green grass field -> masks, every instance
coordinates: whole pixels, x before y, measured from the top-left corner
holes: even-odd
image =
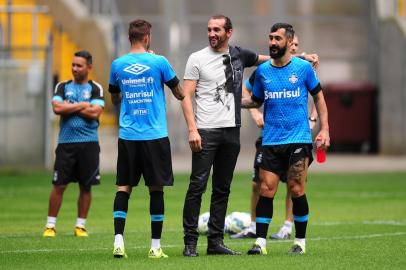
[[[150,243],[149,214],[149,198],[146,187],[141,186],[133,192],[130,202],[125,234],[128,259],[117,260],[112,257],[113,228],[112,207],[115,190],[113,175],[104,175],[101,186],[94,188],[93,203],[87,224],[91,236],[87,239],[76,239],[73,235],[73,228],[76,217],[76,202],[78,191],[77,185],[71,185],[65,194],[64,201],[57,222],[57,237],[53,239],[42,239],[42,232],[46,219],[48,198],[51,187],[51,173],[34,172],[28,173],[0,172],[0,269],[177,269],[223,269],[406,269],[406,173],[322,174],[310,174],[307,188],[310,210],[307,238],[307,253],[302,256],[290,256],[286,254],[292,241],[268,242],[268,255],[252,257],[247,255],[234,257],[205,255],[206,241],[205,237],[201,237],[199,243],[200,256],[196,258],[183,258],[182,253],[183,246],[182,233],[182,210],[184,197],[188,182],[188,175],[176,175],[175,186],[166,190],[166,213],[162,243],[165,251],[170,257],[165,260],[153,260],[146,258]],[[228,212],[237,211],[249,211],[250,173],[236,175],[233,183]],[[281,185],[275,201],[274,216],[269,232],[275,232],[283,221],[285,185]],[[234,249],[246,252],[254,241],[250,239],[232,240],[226,236],[225,243]],[[211,188],[210,186],[203,199],[202,212],[208,211]]]

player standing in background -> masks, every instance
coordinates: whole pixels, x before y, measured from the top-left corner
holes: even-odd
[[[142,175],[149,189],[150,197],[151,237],[151,248],[148,255],[149,258],[165,258],[169,257],[162,251],[160,241],[164,218],[164,186],[172,186],[174,181],[172,169],[170,142],[168,137],[164,83],[168,86],[178,100],[182,100],[184,95],[175,72],[166,58],[149,52],[151,40],[151,24],[144,20],[136,20],[130,23],[128,35],[131,46],[130,53],[113,61],[111,67],[109,87],[113,104],[117,105],[121,103],[119,126],[117,172],[116,180],[117,190],[114,202],[114,226],[115,234],[113,254],[116,258],[126,257],[123,237],[128,207],[128,201],[133,187],[138,185]]]
[[[200,211],[202,194],[205,192],[211,169],[213,166],[212,183],[212,192],[208,228],[208,236],[207,255],[241,255],[223,244],[225,217],[233,174],[240,148],[241,104],[241,98],[243,71],[245,67],[249,67],[269,59],[269,56],[259,56],[253,52],[237,47],[228,45],[233,31],[231,20],[223,15],[217,15],[210,18],[208,22],[208,32],[209,46],[190,55],[185,70],[184,81],[185,97],[182,106],[189,133],[189,142],[192,153],[192,169],[189,186],[185,199],[183,212],[184,246],[183,256],[194,257],[199,255],[196,248],[198,239],[198,219]],[[195,97],[196,107],[194,111],[192,104],[193,97]]]
[[[55,114],[60,115],[60,128],[54,168],[53,188],[50,195],[47,221],[43,236],[46,237],[55,237],[56,234],[55,227],[57,216],[61,206],[65,189],[70,182],[79,182],[80,191],[78,201],[78,215],[74,235],[78,237],[87,237],[88,234],[85,228],[86,220],[91,203],[91,186],[96,185],[100,183],[99,167],[99,157],[100,149],[98,141],[98,128],[99,124],[98,119],[103,110],[104,104],[103,89],[100,84],[88,79],[88,75],[92,67],[92,57],[90,53],[86,51],[79,51],[74,54],[72,65],[72,70],[73,80],[61,82],[57,84],[52,101],[53,110]]]
[[[307,100],[309,91],[314,100],[320,119],[320,130],[315,139],[323,148],[327,148],[330,144],[327,108],[320,84],[313,69],[309,63],[296,57],[291,57],[290,48],[294,35],[294,31],[291,25],[283,23],[278,23],[272,26],[269,36],[270,55],[272,60],[259,66],[256,72],[253,91],[250,98],[243,98],[241,106],[245,108],[258,107],[264,102],[263,156],[260,171],[261,186],[259,199],[256,209],[256,232],[257,238],[252,248],[248,251],[248,255],[261,254],[266,254],[266,236],[273,214],[273,199],[276,193],[280,178],[283,173],[287,173],[288,186],[292,195],[294,220],[296,233],[293,246],[288,254],[305,254],[305,237],[309,211],[305,190],[305,186],[307,178],[307,169],[312,160],[312,141],[308,118]]]
[[[256,152],[254,157],[254,161],[252,181],[252,188],[250,204],[251,214],[251,225],[238,233],[230,236],[231,239],[248,238],[256,238],[256,213],[255,211],[259,196],[260,183],[259,180],[259,170],[262,159],[262,135],[256,140],[255,144]],[[285,199],[285,221],[283,225],[277,233],[271,235],[270,239],[282,240],[289,239],[292,231],[293,224],[292,203],[290,191],[287,187],[287,193]],[[258,127],[262,129],[264,124],[263,117],[263,112],[256,108],[249,109],[252,118]],[[243,86],[243,96],[248,96],[251,94],[255,78],[255,70],[247,81],[246,80]],[[295,34],[290,50],[291,54],[295,56],[304,56],[305,53],[301,54],[298,36]],[[317,114],[314,104],[312,103],[311,115],[309,118],[309,125],[312,130],[315,125]],[[312,64],[315,69],[319,64],[317,54],[312,54],[313,59]],[[282,175],[280,180],[286,184],[286,174]]]

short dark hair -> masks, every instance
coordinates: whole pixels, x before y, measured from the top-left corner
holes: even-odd
[[[295,34],[295,30],[294,32],[293,26],[287,23],[276,23],[271,27],[270,32],[275,32],[280,29],[285,29],[285,34],[287,38],[293,39],[293,38]]]
[[[78,57],[82,57],[82,58],[86,59],[86,61],[87,65],[91,65],[92,63],[92,56],[89,51],[84,50],[80,50],[82,51],[78,51],[74,53],[74,56]]]
[[[128,34],[131,45],[132,44],[137,41],[142,41],[143,37],[150,34],[150,30],[153,26],[148,22],[142,19],[138,19],[131,22],[130,21],[129,27]]]
[[[231,21],[230,18],[224,15],[220,14],[216,15],[215,15],[210,18],[213,19],[224,19],[225,21],[224,28],[227,33],[229,30],[233,29],[233,26]]]

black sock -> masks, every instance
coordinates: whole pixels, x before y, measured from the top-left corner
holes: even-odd
[[[271,198],[260,196],[256,207],[256,236],[262,238],[266,238],[269,225],[272,219],[273,213],[273,198]]]
[[[154,239],[160,239],[161,237],[163,225],[164,215],[164,192],[162,191],[152,191],[150,194],[150,204],[151,226],[151,238]]]
[[[118,234],[123,234],[125,225],[128,208],[129,193],[122,191],[118,191],[116,194],[113,207],[114,225],[115,235]]]
[[[293,212],[295,227],[296,234],[295,235],[296,238],[305,238],[308,219],[309,209],[307,199],[305,194],[301,196],[296,198],[292,197],[293,207]]]

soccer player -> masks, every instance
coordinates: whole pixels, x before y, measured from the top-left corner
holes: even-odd
[[[101,85],[88,79],[88,75],[92,67],[92,57],[90,53],[86,51],[79,51],[74,54],[72,65],[72,70],[73,80],[65,81],[61,82],[56,85],[52,101],[52,105],[54,113],[60,116],[60,129],[54,167],[53,188],[50,195],[47,221],[43,235],[45,237],[56,237],[56,232],[55,228],[57,216],[61,206],[64,192],[70,182],[78,182],[80,191],[78,201],[78,215],[74,232],[74,236],[87,238],[88,234],[85,228],[86,220],[91,202],[91,186],[96,185],[100,183],[99,167],[99,157],[100,149],[98,141],[98,128],[99,124],[98,119],[103,110],[104,104],[103,89]]]
[[[164,218],[164,186],[172,186],[174,181],[172,169],[171,153],[167,127],[164,84],[170,88],[175,97],[179,100],[184,99],[183,90],[173,69],[166,58],[149,52],[151,37],[151,24],[143,19],[130,22],[128,34],[131,45],[130,53],[114,60],[111,66],[109,89],[113,104],[117,105],[121,103],[119,122],[118,154],[116,183],[117,191],[114,202],[114,224],[115,234],[113,254],[116,258],[126,257],[123,237],[128,207],[128,201],[133,187],[138,185],[142,174],[149,189],[150,197],[151,239],[151,248],[148,255],[149,258],[165,258],[169,257],[162,251],[160,241]]]
[[[273,200],[282,174],[287,173],[288,187],[292,195],[294,221],[295,225],[295,240],[288,254],[303,254],[306,250],[305,237],[309,211],[305,190],[308,167],[312,160],[312,142],[308,118],[307,98],[309,91],[314,100],[320,120],[320,130],[315,139],[323,148],[327,148],[330,144],[327,108],[320,84],[313,69],[309,63],[291,55],[289,50],[294,34],[293,26],[285,23],[278,23],[272,26],[269,36],[269,43],[271,60],[259,66],[256,71],[253,91],[251,97],[242,99],[242,107],[246,108],[257,107],[264,103],[263,155],[259,173],[261,181],[260,194],[256,209],[256,232],[257,238],[252,248],[248,251],[248,255],[261,254],[266,254],[266,237],[269,225],[272,219],[273,211]]]
[[[213,167],[212,182],[213,189],[211,199],[207,253],[209,255],[221,254],[226,255],[241,255],[223,244],[225,217],[232,178],[240,148],[241,102],[242,81],[244,68],[252,66],[269,59],[269,56],[259,56],[255,53],[229,44],[233,31],[231,20],[223,15],[215,15],[208,20],[208,32],[209,46],[190,55],[186,65],[184,80],[185,97],[182,106],[189,133],[189,142],[192,152],[192,169],[189,186],[185,199],[183,213],[184,243],[185,247],[182,255],[190,257],[198,256],[197,248],[198,234],[197,229],[202,195],[205,191],[211,168]],[[195,97],[196,107],[194,112],[192,104],[193,96]]]
[[[255,141],[256,152],[254,157],[254,161],[252,181],[252,188],[250,204],[251,212],[251,225],[238,233],[230,236],[231,239],[248,238],[256,238],[256,215],[255,211],[259,196],[260,183],[259,178],[259,169],[262,159],[262,135]],[[285,201],[285,222],[278,232],[271,235],[270,239],[281,240],[289,239],[292,231],[293,222],[292,205],[290,190],[288,188],[287,191]],[[249,109],[252,118],[258,127],[262,129],[264,124],[263,117],[263,112],[256,108]],[[243,96],[248,96],[251,94],[255,78],[255,70],[247,81],[246,80],[243,86]],[[299,40],[297,35],[295,33],[290,49],[291,55],[303,57],[304,53],[300,55],[301,51],[299,45]],[[312,113],[310,114],[309,121],[310,128],[313,130],[317,117],[317,111],[313,103],[312,106]],[[312,60],[311,60],[313,68],[319,65],[317,54],[311,54]],[[283,174],[280,179],[282,182],[286,183],[286,174]]]

